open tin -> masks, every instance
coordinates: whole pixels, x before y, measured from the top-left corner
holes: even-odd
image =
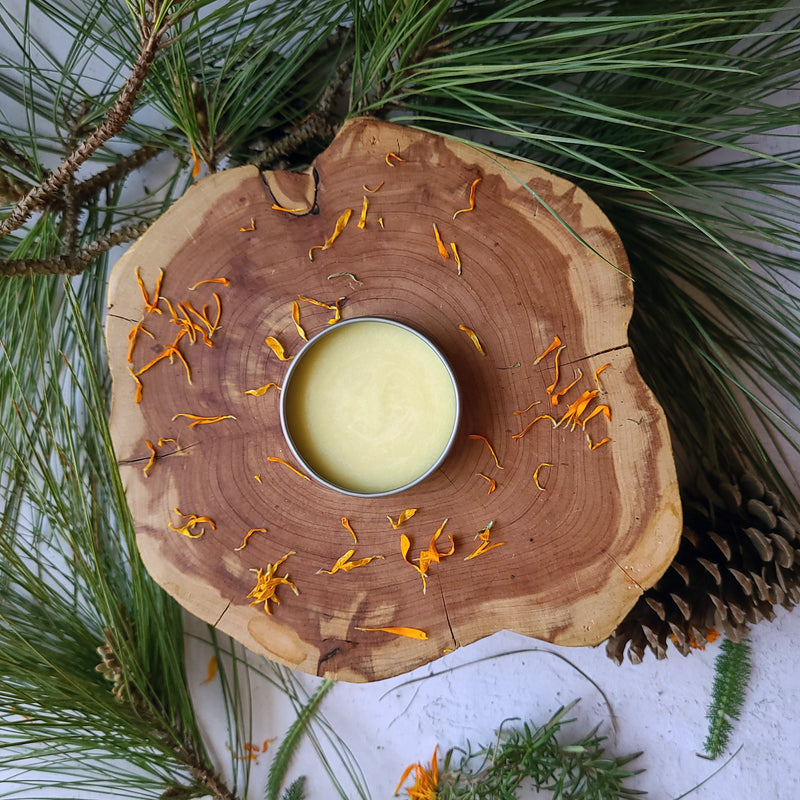
[[[288,447],[303,469],[322,485],[351,496],[381,497],[402,492],[421,482],[439,468],[453,445],[460,420],[460,398],[454,372],[438,348],[427,338],[406,324],[380,317],[359,317],[336,323],[310,339],[292,361],[284,378],[280,406],[281,427]]]

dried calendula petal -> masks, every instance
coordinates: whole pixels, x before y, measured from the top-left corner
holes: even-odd
[[[136,383],[135,398],[135,403],[140,403],[142,399],[143,386],[142,382],[136,373],[129,367],[128,370],[130,374],[133,378]]]
[[[589,450],[594,450],[607,443],[611,441],[610,437],[605,437],[595,443],[592,443],[591,439],[587,433],[587,439],[589,446]]]
[[[159,272],[152,301],[149,299],[149,295],[139,274],[140,267],[137,266],[135,270],[135,276],[141,292],[144,301],[145,313],[154,312],[160,314],[163,312],[157,307],[160,297],[160,291],[164,273],[163,268]]]
[[[451,242],[450,245],[457,268],[457,274],[460,275],[462,274],[462,264],[458,250],[455,242]]]
[[[489,441],[485,436],[478,434],[469,434],[467,438],[483,441],[489,450],[492,456],[496,466],[500,469],[504,469],[504,467],[500,465],[498,458],[494,449]]]
[[[584,427],[592,418],[602,412],[609,422],[611,419],[611,411],[609,406],[604,404],[598,404],[587,417],[581,423]]]
[[[290,464],[284,460],[278,457],[271,456],[267,457],[267,462],[279,463],[287,467],[299,476],[307,480],[310,480],[309,476],[306,475]]]
[[[133,353],[138,333],[141,332],[147,335],[152,339],[155,338],[152,333],[147,330],[143,325],[141,319],[131,330],[128,336],[129,347],[127,355],[127,362],[132,364],[133,357]]]
[[[198,286],[205,284],[212,283],[219,283],[226,287],[230,285],[230,280],[225,277],[217,277],[215,278],[205,279],[197,282],[188,288],[191,290],[196,290]]]
[[[469,206],[466,208],[460,209],[453,214],[453,220],[461,213],[469,212],[474,210],[477,185],[482,180],[479,176],[471,184],[469,196]]]
[[[491,530],[494,524],[494,521],[490,521],[485,528],[480,531],[477,535],[476,538],[480,539],[481,543],[470,555],[466,556],[464,560],[470,560],[489,551],[497,547],[503,546],[506,542],[489,543],[489,541]]]
[[[211,682],[216,675],[218,667],[218,661],[216,656],[212,656],[209,661],[207,671],[207,677],[205,681],[203,681],[201,685]]]
[[[459,325],[459,330],[460,330],[467,334],[477,350],[483,355],[485,355],[485,352],[479,339],[474,330],[471,329],[463,325]]]
[[[271,209],[287,213],[294,214],[306,211],[306,208],[290,208],[284,207],[276,203],[271,205]]]
[[[265,338],[265,342],[270,348],[280,361],[289,361],[293,356],[286,355],[286,351],[280,341],[274,337],[269,336]]]
[[[536,405],[540,404],[541,401],[535,400],[526,407],[527,408],[513,411],[514,415],[520,415],[525,413]]]
[[[239,227],[239,232],[246,232],[255,231],[256,227],[254,219],[251,216],[249,226]]]
[[[554,350],[561,346],[561,339],[556,335],[550,345],[537,357],[533,363],[537,364],[541,361]]]
[[[526,435],[528,431],[532,428],[535,423],[542,419],[547,419],[551,421],[554,427],[556,427],[558,423],[556,421],[551,415],[546,414],[542,414],[534,418],[522,431],[517,434],[511,436],[512,439],[517,439],[521,438]]]
[[[538,465],[533,475],[534,482],[536,486],[540,491],[544,491],[546,489],[540,483],[539,478],[539,474],[543,467],[553,467],[553,463],[543,462]]]
[[[397,530],[400,526],[402,524],[415,515],[418,509],[414,508],[410,508],[402,511],[398,517],[396,522],[388,514],[387,517],[393,529]]]
[[[362,186],[363,190],[370,193],[374,193],[384,186],[385,182],[383,179],[373,190],[369,188],[365,185]]]
[[[442,239],[438,228],[436,224],[437,223],[433,223],[433,229],[437,246],[438,251],[443,260],[446,260],[450,258],[449,252],[447,250]]]
[[[298,301],[292,301],[292,312],[291,310],[292,319],[298,333],[303,340],[308,341],[306,333],[300,323],[300,311]]]
[[[548,394],[552,394],[555,389],[556,385],[558,384],[560,371],[559,360],[561,352],[567,347],[562,344],[556,351],[554,362],[555,366],[555,376],[552,384],[545,388]]]
[[[255,389],[245,390],[244,394],[259,397],[264,395],[270,388],[274,388],[279,391],[281,391],[281,387],[276,383],[270,382],[261,387]]]
[[[496,489],[497,485],[496,481],[492,478],[482,473],[477,473],[478,476],[486,480],[489,484],[489,488],[487,494],[493,493]]]
[[[192,529],[198,525],[203,524],[208,524],[212,530],[216,530],[216,525],[212,519],[206,516],[200,516],[192,514],[185,514],[175,507],[174,512],[186,520],[182,525],[178,526],[173,525],[172,521],[168,521],[168,527],[173,530],[189,538],[199,538],[206,532],[204,527],[199,533],[193,533]]]
[[[145,440],[145,444],[151,452],[150,458],[147,463],[143,468],[143,472],[146,477],[149,477],[149,472],[155,462],[157,454],[156,448],[150,440]]]
[[[347,517],[341,517],[341,523],[349,532],[352,536],[355,543],[358,543],[357,535],[353,529],[351,523]]]
[[[582,370],[578,369],[576,378],[569,385],[557,392],[551,395],[551,402],[553,406],[558,405],[560,398],[566,395],[583,377]]]
[[[226,419],[236,419],[236,417],[232,415],[203,416],[187,413],[179,413],[170,418],[174,421],[181,417],[187,418],[193,420],[189,425],[189,429],[199,425],[216,423]]]
[[[296,553],[291,551],[273,564],[269,564],[265,570],[250,570],[256,572],[257,584],[246,597],[255,599],[250,605],[257,605],[263,602],[265,612],[270,615],[272,612],[269,606],[270,601],[279,604],[276,592],[279,586],[287,584],[297,596],[299,593],[297,587],[289,578],[288,572],[284,577],[276,577],[275,573],[278,567],[284,563],[290,556]]]
[[[362,205],[362,209],[359,221],[357,225],[358,228],[364,230],[366,223],[366,219],[368,207],[368,199],[364,195]]]
[[[600,373],[610,366],[610,363],[606,363],[594,371],[594,379],[598,389],[598,391],[603,391],[600,385],[599,378]]]
[[[352,209],[346,209],[338,219],[333,232],[323,245],[319,246],[314,246],[308,250],[309,259],[313,261],[313,256],[312,254],[315,249],[328,250],[347,225],[352,214]]]
[[[356,630],[368,632],[384,632],[409,638],[420,640],[425,640],[428,638],[426,633],[420,629],[398,626],[388,626],[384,627],[355,627]]]
[[[251,536],[256,533],[267,533],[267,529],[263,528],[253,528],[248,531],[245,535],[242,544],[234,549],[236,551],[241,551],[246,547]]]
[[[386,165],[392,166],[396,165],[389,159],[393,159],[399,162],[406,161],[402,157],[392,152],[388,152],[385,158]]]
[[[354,569],[365,566],[374,560],[384,558],[380,555],[376,555],[362,558],[351,561],[350,559],[356,551],[352,549],[347,551],[344,555],[339,558],[330,570],[322,569],[318,570],[316,574],[328,574],[332,575],[340,571],[348,572]]]

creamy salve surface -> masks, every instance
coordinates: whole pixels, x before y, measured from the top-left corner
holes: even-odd
[[[381,320],[357,320],[350,324],[341,324],[307,345],[292,370],[284,407],[286,430],[297,452],[318,476],[344,490],[361,493],[391,492],[416,480],[435,464],[449,444],[457,420],[458,408],[456,392],[449,370],[438,353],[425,340],[409,329]]]

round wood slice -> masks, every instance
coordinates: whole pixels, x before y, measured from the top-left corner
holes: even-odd
[[[639,375],[626,339],[634,294],[625,253],[608,220],[579,188],[534,166],[492,156],[472,146],[368,118],[348,122],[308,174],[260,173],[250,166],[200,179],[119,261],[110,280],[107,337],[114,383],[111,430],[142,557],[153,577],[187,609],[260,654],[303,671],[353,681],[379,680],[409,670],[500,629],[508,629],[559,644],[588,646],[606,638],[640,595],[668,568],[679,542],[681,514],[668,430],[662,411]],[[279,424],[279,389],[258,396],[245,391],[281,381],[287,367],[264,342],[273,335],[292,356],[304,345],[292,321],[291,306],[300,294],[341,308],[343,317],[383,316],[410,324],[437,343],[453,366],[461,388],[464,415],[456,445],[440,470],[417,487],[389,498],[352,498],[305,479],[272,457],[292,463]],[[609,407],[582,426],[540,419],[522,438],[512,438],[541,413],[560,419],[580,396],[597,388],[579,422],[601,403]],[[295,585],[280,584],[268,608],[249,597],[258,575],[290,553],[275,572]],[[414,561],[447,518],[437,549],[454,552],[429,566],[426,592]],[[300,300],[301,323],[309,336],[327,327],[333,311]],[[353,570],[323,574],[350,548],[354,559],[382,556]],[[425,640],[362,628],[409,627],[426,632]],[[191,341],[182,310],[212,336]],[[347,208],[353,216],[327,249],[308,250],[328,241]],[[467,560],[481,543],[477,536],[491,522],[488,551]],[[409,507],[419,511],[396,531],[388,522]],[[164,273],[154,310],[147,311],[136,273],[152,305],[160,270]],[[555,351],[536,362],[557,335],[562,343],[557,377]],[[202,425],[178,414],[226,418]],[[403,532],[412,543],[407,562],[400,553]],[[180,532],[191,514],[213,520],[199,523]],[[460,325],[476,332],[483,355]],[[449,258],[439,255],[435,223]],[[141,403],[132,373],[141,373]],[[139,321],[131,359],[129,335]],[[553,397],[578,380],[554,405]],[[342,525],[347,517],[358,540]],[[358,227],[366,197],[365,225]]]

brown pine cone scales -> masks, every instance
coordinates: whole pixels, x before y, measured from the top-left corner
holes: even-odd
[[[629,660],[639,664],[648,646],[658,659],[665,658],[670,640],[684,656],[694,647],[702,647],[721,633],[735,642],[744,637],[750,624],[774,617],[773,606],[780,605],[791,610],[800,600],[800,536],[797,524],[783,512],[780,500],[754,474],[746,473],[734,483],[718,477],[714,490],[704,493],[691,488],[682,492],[684,525],[680,548],[671,566],[657,584],[645,592],[606,642],[606,654],[619,665],[627,647]]]

